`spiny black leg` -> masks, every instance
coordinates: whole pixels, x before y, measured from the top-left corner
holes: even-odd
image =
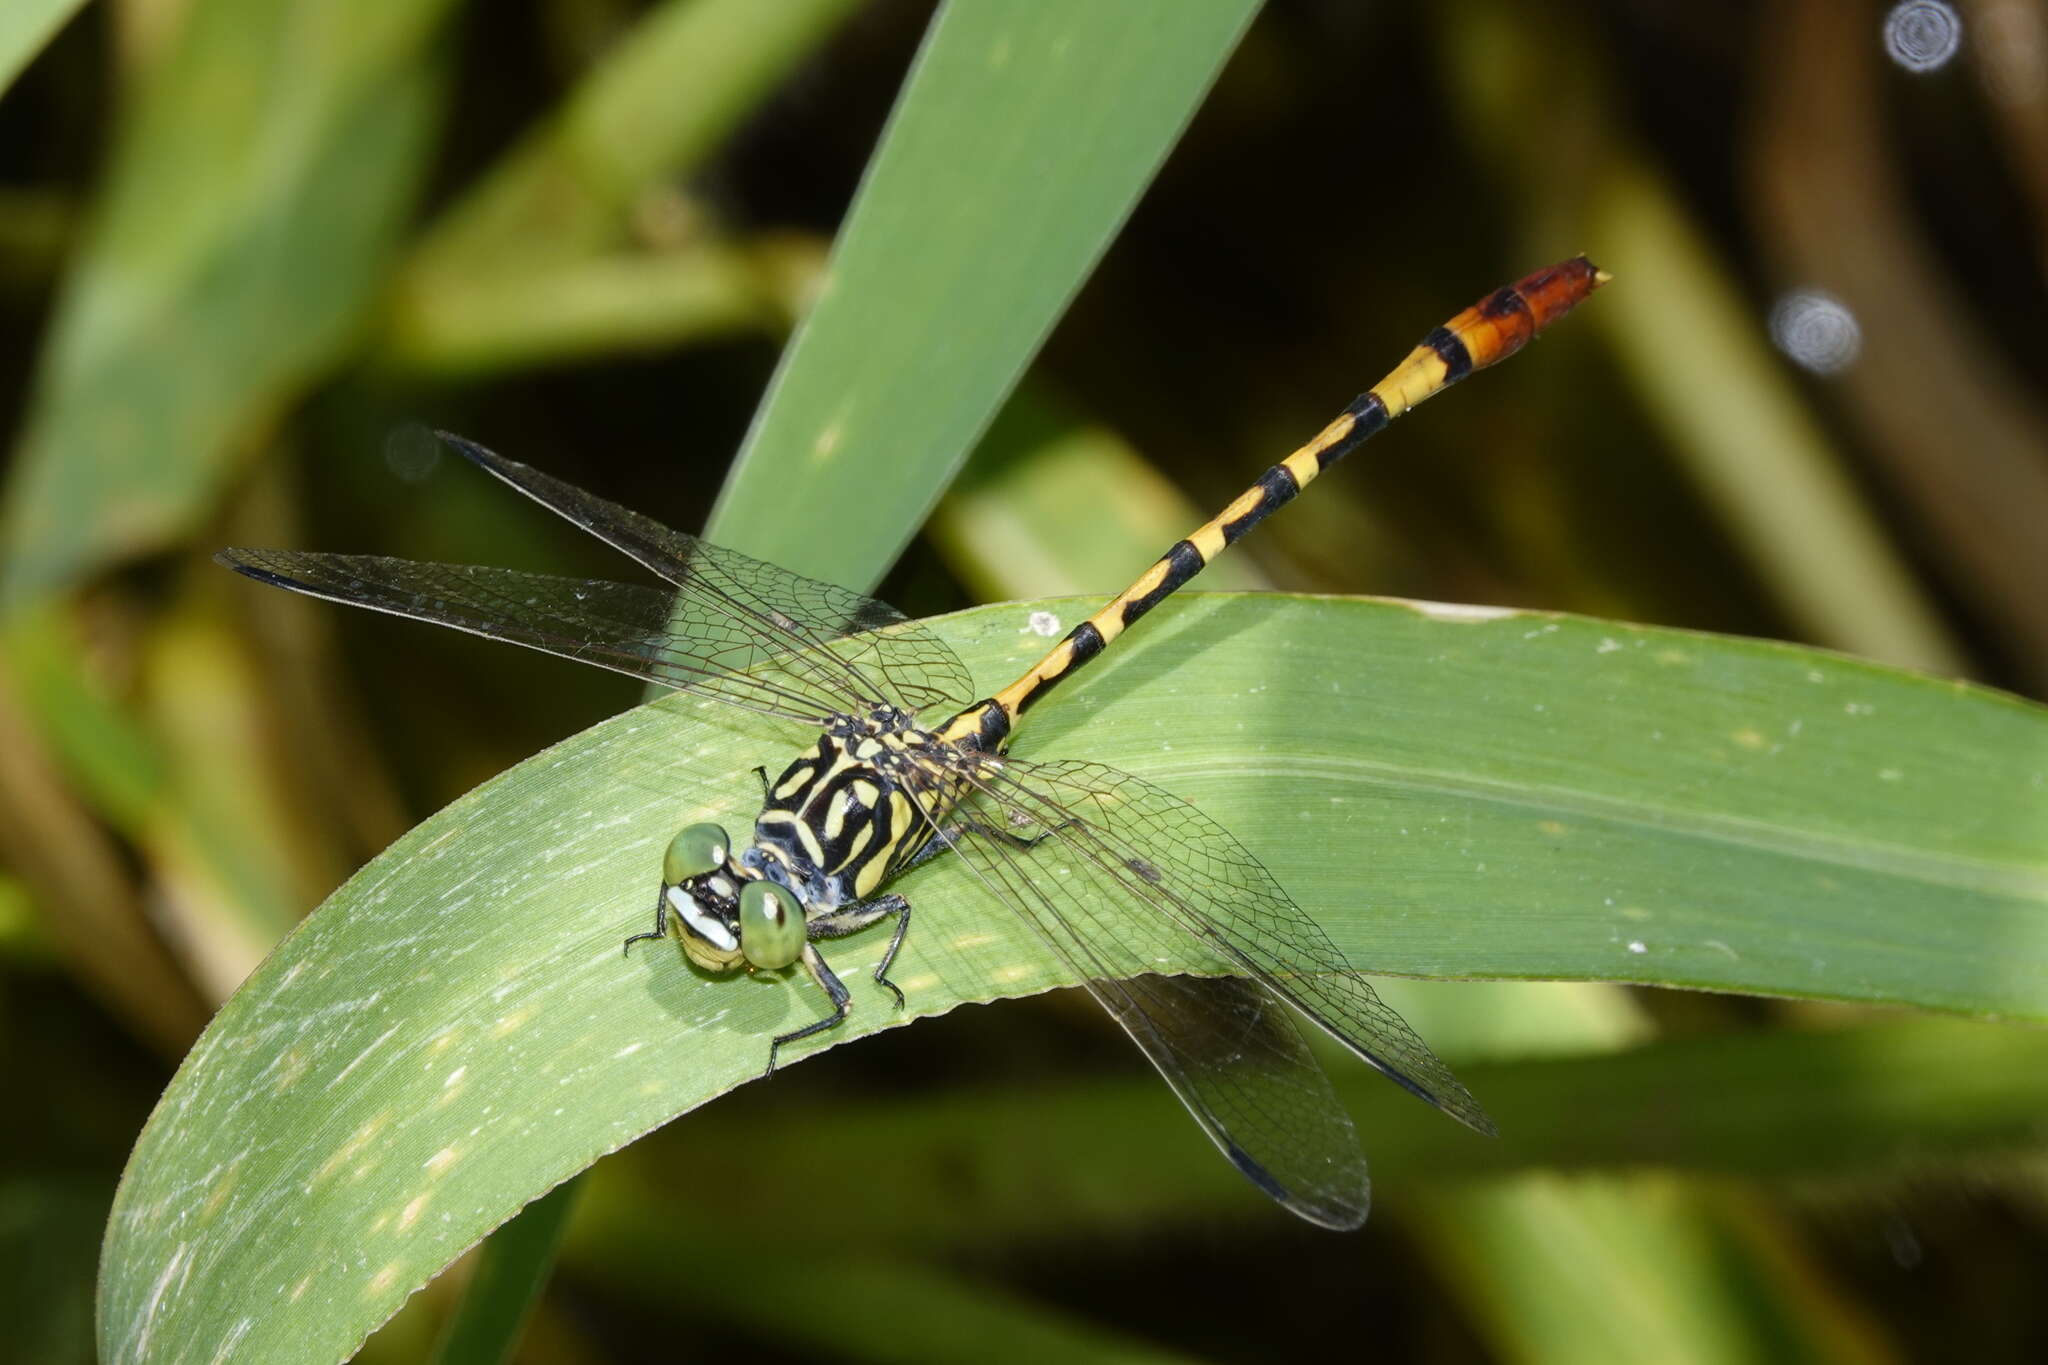
[[[870,900],[848,905],[809,921],[806,927],[807,937],[812,940],[833,940],[849,936],[862,930],[884,917],[898,913],[907,904],[902,896],[891,893]]]
[[[773,794],[770,777],[764,765],[757,765],[752,770],[760,780],[763,790],[763,800],[764,806],[771,802]]]
[[[873,979],[892,993],[898,1009],[904,1008],[906,1004],[903,992],[887,975],[905,940],[911,919],[911,905],[905,897],[893,894],[882,899],[896,902],[893,912],[897,918],[897,926],[891,941],[883,957],[874,969]]]
[[[886,975],[903,943],[908,927],[909,903],[902,895],[891,893],[844,907],[809,921],[806,933],[811,940],[833,940],[856,933],[884,917],[894,915],[899,921],[890,945],[874,973],[874,980],[892,992],[900,1009],[905,1003],[904,995]]]
[[[783,1046],[838,1026],[850,1014],[851,994],[814,948],[806,944],[802,952],[801,961],[816,983],[826,992],[834,1007],[833,1016],[812,1023],[773,1039],[763,1080],[774,1074],[779,1049]]]
[[[990,838],[1000,839],[1018,849],[1028,850],[1036,847],[1059,831],[1082,823],[1077,819],[1070,819],[1034,836],[1025,836],[978,821],[968,821],[948,829],[948,837],[956,837],[962,833],[970,833]],[[930,855],[921,853],[919,860]]]
[[[1002,839],[1016,847],[1029,849],[1050,836],[1048,832],[1027,838],[975,820],[967,820],[944,827],[892,874],[899,876],[950,850],[954,841],[964,834],[973,834]]]
[[[950,849],[950,840],[963,830],[963,826],[947,826],[941,835],[929,838],[917,852],[891,875],[899,876]]]
[[[667,913],[666,886],[658,896],[654,930],[648,932],[638,933],[627,937],[622,943],[622,956],[629,956],[632,943],[639,941],[664,938],[666,934]]]

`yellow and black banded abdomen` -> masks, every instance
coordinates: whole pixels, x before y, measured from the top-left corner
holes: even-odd
[[[1431,332],[1391,373],[1355,400],[1311,441],[1268,470],[1217,516],[1176,543],[1123,593],[1077,627],[1009,687],[953,718],[941,731],[945,738],[993,752],[1006,739],[1012,723],[1057,684],[1101,653],[1122,632],[1191,579],[1226,548],[1297,495],[1301,489],[1404,412],[1471,373],[1509,357],[1609,278],[1582,255],[1533,273],[1493,293]]]

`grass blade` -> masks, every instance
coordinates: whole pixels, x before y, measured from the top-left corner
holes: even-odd
[[[518,1217],[495,1232],[483,1250],[459,1308],[436,1347],[432,1365],[496,1365],[511,1358],[538,1291],[547,1282],[564,1229],[575,1206],[580,1181],[571,1180],[527,1206]]]
[[[1107,5],[1091,0],[984,0],[946,6],[936,21],[835,250],[819,300],[791,347],[710,525],[710,538],[817,578],[864,587],[895,556],[974,443],[1180,133],[1256,6],[1255,0],[1155,0]],[[820,538],[810,521],[782,511],[792,487],[830,507],[846,534]]]
[[[9,4],[0,8],[0,92],[4,92],[71,16],[83,7],[83,0],[12,0]]]
[[[2048,711],[2003,695],[1803,649],[1568,618],[1339,599],[1209,597],[1161,607],[1147,639],[1032,718],[1025,755],[1080,752],[1136,771],[1199,803],[1254,848],[1359,966],[1415,975],[1577,977],[1911,1004],[2048,1019]],[[667,950],[621,960],[618,939],[647,918],[662,846],[685,820],[743,821],[759,798],[751,766],[786,752],[797,736],[676,697],[597,725],[459,800],[398,841],[303,924],[222,1011],[172,1084],[136,1148],[109,1230],[99,1321],[107,1361],[208,1355],[230,1340],[267,1361],[337,1361],[410,1292],[523,1204],[616,1147],[759,1074],[768,1037],[816,1014],[811,993],[774,975],[712,982]],[[904,890],[931,907],[896,970],[911,1010],[898,1016],[864,978],[886,936],[851,938],[831,955],[857,1000],[838,1042],[970,1001],[1034,992],[1061,981],[1026,929],[985,899],[963,870],[941,858],[905,878]],[[1043,645],[1030,613],[1073,614],[1075,603],[985,607],[938,623],[982,680],[1010,676]],[[1220,723],[1161,729],[1165,715],[1230,717]]]

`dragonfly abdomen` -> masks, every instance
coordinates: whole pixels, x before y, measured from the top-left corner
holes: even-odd
[[[1000,728],[984,712],[997,707],[1011,724],[1055,686],[1097,656],[1126,629],[1187,582],[1260,521],[1290,501],[1316,477],[1406,411],[1472,373],[1510,356],[1607,280],[1607,276],[1582,255],[1534,273],[1491,294],[1428,334],[1391,373],[1355,400],[1311,441],[1272,467],[1218,515],[1175,544],[1121,594],[1073,630],[1028,671],[986,703],[959,716],[944,732],[949,739],[965,738],[968,718],[983,729]]]

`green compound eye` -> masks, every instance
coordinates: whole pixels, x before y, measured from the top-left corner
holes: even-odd
[[[685,828],[672,839],[664,855],[663,868],[664,884],[672,886],[709,873],[725,865],[729,855],[730,843],[724,830],[715,824],[704,823]]]
[[[785,967],[798,960],[806,939],[804,918],[797,898],[780,884],[754,879],[741,888],[739,899],[739,923],[742,952],[752,966],[769,969]]]

